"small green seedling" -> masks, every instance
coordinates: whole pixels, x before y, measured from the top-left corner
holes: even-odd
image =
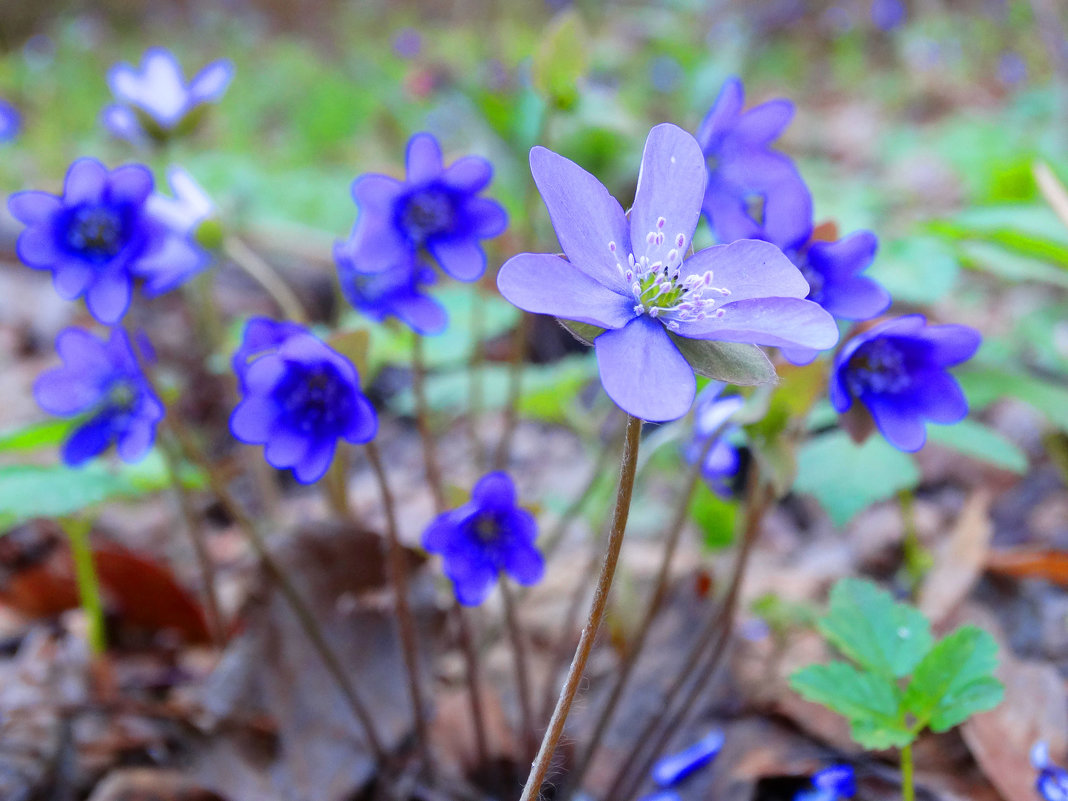
[[[974,625],[963,626],[935,643],[928,620],[914,607],[894,601],[891,595],[868,581],[850,578],[839,581],[831,591],[829,613],[816,623],[823,635],[856,665],[840,660],[805,667],[791,674],[790,686],[808,700],[820,703],[850,720],[852,737],[866,749],[900,748],[904,801],[914,801],[911,745],[921,731],[928,727],[937,733],[949,730],[973,714],[993,708],[1003,699],[1004,687],[992,674],[997,665],[997,644],[990,634]]]

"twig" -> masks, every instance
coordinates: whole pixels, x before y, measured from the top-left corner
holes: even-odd
[[[458,626],[458,635],[466,666],[468,693],[479,763],[485,767],[490,762],[485,727],[478,654],[476,650],[465,608],[456,601],[455,614]]]
[[[519,704],[522,735],[521,740],[524,746],[524,758],[533,758],[537,745],[535,738],[527,654],[516,610],[515,598],[506,578],[502,575],[499,581],[502,595],[506,624],[512,644]]]
[[[1068,192],[1046,163],[1039,161],[1032,164],[1032,171],[1041,192],[1061,222],[1068,228]]]
[[[511,358],[509,364],[509,374],[508,393],[504,412],[503,429],[494,457],[494,470],[505,470],[508,464],[512,440],[518,421],[518,409],[521,396],[522,375],[525,363],[530,316],[523,312],[513,334]]]
[[[295,322],[303,323],[307,321],[307,315],[300,301],[289,286],[272,266],[237,236],[226,236],[223,245],[224,252],[233,262],[261,285],[277,304],[284,317]]]
[[[412,385],[415,402],[416,422],[423,449],[427,483],[432,493],[436,512],[440,514],[445,508],[444,488],[436,444],[430,426],[430,412],[425,390],[426,368],[423,347],[423,337],[416,333],[413,344],[412,357]]]
[[[611,532],[587,622],[582,631],[575,655],[521,797],[521,801],[530,801],[538,796],[565,724],[605,611],[624,536],[632,494],[642,422],[636,417],[628,416],[626,439],[622,455],[620,477]]]

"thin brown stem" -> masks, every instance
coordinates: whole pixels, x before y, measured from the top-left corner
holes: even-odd
[[[632,674],[633,669],[644,646],[653,621],[659,612],[666,597],[670,581],[671,565],[689,514],[690,505],[700,480],[702,467],[709,451],[716,440],[719,432],[714,432],[706,440],[699,455],[689,470],[685,488],[679,499],[668,533],[654,586],[647,603],[645,612],[619,667],[619,675],[597,720],[585,750],[578,761],[576,768],[569,780],[575,786],[580,786]]]
[[[494,470],[504,470],[508,466],[512,441],[518,421],[518,409],[521,396],[522,377],[527,351],[527,340],[531,316],[523,313],[514,331],[508,378],[508,392],[504,410],[503,428],[493,460]]]
[[[726,596],[698,636],[683,663],[683,668],[676,676],[664,697],[661,708],[672,712],[652,718],[635,741],[635,745],[621,763],[622,767],[605,797],[625,801],[636,793],[656,756],[663,750],[671,736],[677,732],[682,721],[695,705],[700,693],[707,685],[707,679],[715,669],[724,655],[740,591],[764,513],[771,499],[770,488],[759,480],[755,468],[750,475],[750,485],[746,507],[745,526],[739,551]],[[681,703],[674,703],[688,686],[689,691]],[[634,776],[631,785],[624,791],[627,776]]]
[[[479,661],[466,611],[457,601],[455,608],[458,636],[466,667],[469,700],[479,763],[483,766],[489,766],[489,755],[485,725],[483,698],[482,693]]]
[[[525,758],[533,758],[537,745],[535,738],[527,653],[517,613],[514,595],[507,579],[501,576],[499,582],[502,594],[504,614],[513,650],[517,690],[519,702],[521,727]]]
[[[221,649],[226,644],[225,625],[219,604],[216,583],[215,567],[208,548],[200,518],[187,489],[183,484],[180,473],[180,456],[176,451],[177,445],[167,437],[160,437],[160,449],[172,488],[174,492],[199,568],[207,613],[209,630],[214,644]]]
[[[349,498],[348,487],[349,449],[344,447],[338,447],[336,451],[332,462],[324,478],[323,486],[327,501],[335,517],[342,522],[355,523],[356,519]]]
[[[483,338],[484,334],[483,317],[481,306],[482,294],[476,285],[471,291],[471,303],[470,328],[472,340],[472,350],[468,365],[468,405],[467,426],[472,452],[472,460],[481,472],[484,467],[485,454],[478,429],[481,423],[483,399],[483,376],[482,369],[484,358]]]
[[[416,639],[417,635],[414,617],[409,602],[409,588],[404,552],[399,540],[394,501],[383,464],[376,445],[372,440],[364,446],[378,484],[386,517],[386,528],[388,543],[388,557],[403,653],[408,677],[408,687],[414,715],[417,743],[427,772],[433,773],[433,764],[430,750],[426,711],[422,695]]]
[[[224,252],[234,263],[260,284],[276,303],[285,318],[293,321],[303,323],[307,321],[307,315],[300,301],[286,282],[272,266],[241,239],[235,236],[227,236],[223,244]]]
[[[637,417],[629,416],[612,525],[600,575],[597,582],[592,605],[570,668],[521,797],[521,801],[530,801],[538,796],[560,738],[606,609],[609,595],[625,532],[632,494],[642,422]]]
[[[432,494],[436,512],[440,514],[445,508],[446,504],[441,470],[437,452],[437,447],[430,425],[430,412],[425,390],[426,369],[422,335],[416,334],[413,342],[412,359],[412,381],[416,415],[416,422],[423,449],[426,478]]]

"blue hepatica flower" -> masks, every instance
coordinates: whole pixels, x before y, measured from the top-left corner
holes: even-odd
[[[231,415],[230,428],[234,437],[246,444],[265,445],[264,454],[269,464],[280,469],[292,469],[297,481],[310,484],[321,478],[330,466],[339,438],[356,444],[370,441],[377,432],[377,416],[371,403],[360,391],[358,373],[349,361],[298,324],[255,318],[248,322],[241,347],[235,355],[234,365],[243,397]]]
[[[445,309],[431,296],[421,290],[437,281],[435,271],[417,259],[406,259],[381,272],[367,273],[359,270],[353,254],[352,240],[335,244],[334,253],[341,288],[346,298],[354,307],[374,320],[381,321],[390,316],[396,317],[419,334],[430,335],[441,333],[447,327],[448,319]]]
[[[118,63],[108,72],[108,85],[118,102],[105,108],[103,114],[104,125],[117,137],[137,141],[146,136],[160,142],[193,126],[197,120],[196,113],[203,104],[219,100],[225,92],[233,76],[233,64],[227,60],[216,61],[203,68],[190,82],[186,83],[181,66],[170,51],[157,47],[145,51],[140,69],[126,63]]]
[[[525,311],[547,314],[607,329],[594,340],[601,381],[609,397],[624,411],[650,421],[676,420],[689,410],[697,388],[693,370],[675,343],[674,337],[777,346],[831,347],[839,336],[832,317],[817,304],[803,299],[810,289],[798,269],[771,243],[747,240],[709,248],[686,257],[699,218],[707,180],[702,151],[692,136],[670,123],[653,127],[645,145],[634,204],[628,218],[619,204],[594,177],[570,161],[540,146],[530,153],[531,169],[566,258],[550,254],[519,254],[508,261],[498,273],[498,287],[506,299]]]
[[[686,446],[684,455],[691,464],[697,460],[705,449],[710,437],[716,437],[706,454],[701,468],[702,476],[710,487],[720,495],[730,495],[729,481],[737,474],[740,466],[739,454],[727,438],[733,428],[728,426],[729,419],[745,404],[745,399],[738,395],[719,397],[725,385],[720,382],[711,382],[696,399],[693,438]]]
[[[18,135],[21,125],[21,118],[17,109],[7,101],[0,99],[0,144],[14,140]]]
[[[793,104],[787,99],[772,100],[743,112],[744,89],[740,79],[730,78],[725,82],[716,100],[698,129],[697,138],[707,163],[708,180],[703,201],[703,211],[720,241],[729,242],[739,239],[767,239],[784,249],[800,246],[807,238],[812,212],[812,198],[791,158],[771,148],[771,144],[789,124],[794,112]]]
[[[849,411],[856,399],[863,404],[881,433],[893,446],[903,451],[918,451],[926,441],[925,421],[945,424],[957,422],[965,417],[968,411],[967,402],[959,384],[945,369],[972,357],[980,345],[981,337],[974,329],[961,325],[928,325],[922,315],[915,314],[889,320],[853,337],[836,354],[829,390],[832,404],[840,414]]]
[[[359,209],[359,215],[345,248],[352,268],[362,273],[378,273],[409,264],[424,252],[429,254],[447,274],[461,281],[476,281],[485,271],[486,257],[479,242],[503,233],[507,225],[507,215],[500,204],[479,194],[492,180],[492,165],[481,157],[467,156],[444,168],[438,141],[429,133],[417,133],[408,143],[406,159],[406,180],[399,180],[382,174],[367,174],[356,179],[352,186],[352,195]]]
[[[28,227],[18,237],[17,252],[21,260],[31,268],[52,271],[55,289],[60,296],[69,300],[84,296],[91,314],[102,323],[113,324],[123,317],[129,304],[134,279],[143,279],[145,295],[154,295],[169,290],[205,265],[205,254],[150,213],[146,204],[154,186],[151,172],[142,165],[124,165],[110,171],[95,159],[83,158],[74,162],[66,174],[62,196],[39,191],[17,192],[7,200],[11,215]]]
[[[151,389],[139,365],[126,333],[121,329],[113,328],[107,341],[101,341],[85,330],[71,327],[57,335],[56,349],[64,364],[41,375],[35,383],[34,394],[39,406],[48,413],[60,416],[86,416],[86,420],[76,428],[62,447],[62,458],[69,465],[78,466],[99,454],[115,442],[120,458],[127,462],[136,462],[146,454],[154,441],[156,425],[164,414],[164,407]]]
[[[428,552],[442,554],[446,576],[452,581],[457,599],[463,605],[478,605],[487,597],[502,570],[522,585],[533,585],[540,580],[544,572],[544,560],[534,544],[537,533],[536,521],[531,513],[516,505],[516,491],[510,476],[503,472],[493,472],[482,477],[473,488],[471,500],[459,508],[445,512],[433,520],[423,534],[423,546]]]
[[[812,776],[812,787],[801,791],[795,797],[795,801],[839,801],[851,798],[856,794],[856,785],[855,774],[852,766],[843,764],[830,766],[818,772]]]
[[[1035,785],[1037,791],[1045,801],[1068,801],[1068,771],[1050,761],[1048,744],[1041,741],[1035,744],[1031,752],[1031,761],[1034,768],[1039,771]]]

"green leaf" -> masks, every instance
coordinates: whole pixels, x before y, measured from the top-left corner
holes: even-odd
[[[992,675],[997,666],[997,643],[989,633],[975,626],[964,626],[938,642],[916,668],[905,694],[906,708],[921,722],[928,722],[933,731],[942,732],[962,722],[973,714],[993,708],[1003,699],[1004,686]]]
[[[1021,449],[997,432],[972,419],[966,419],[952,425],[938,425],[928,427],[929,439],[962,454],[981,460],[1016,473],[1023,474],[1027,471],[1028,463],[1027,456]]]
[[[900,713],[901,692],[893,682],[885,678],[860,671],[844,662],[834,661],[825,665],[811,665],[794,672],[789,679],[790,686],[804,698],[823,705],[847,718],[850,722],[853,738],[865,748],[876,749],[907,746],[915,737],[902,721]]]
[[[952,290],[960,271],[959,264],[951,245],[933,237],[918,236],[892,242],[885,249],[881,249],[867,275],[884,286],[896,300],[925,305],[941,300]]]
[[[798,474],[794,490],[815,496],[837,526],[842,526],[870,504],[891,497],[900,490],[915,487],[921,477],[911,457],[890,445],[880,436],[874,435],[861,445],[855,444],[844,431],[839,430],[815,438],[803,444],[798,456]]]
[[[580,342],[587,345],[592,346],[595,338],[606,329],[584,323],[557,318],[559,323]]]
[[[979,367],[959,370],[956,375],[971,404],[978,410],[1003,397],[1013,397],[1030,405],[1047,417],[1050,423],[1064,431],[1068,431],[1068,389],[1044,381],[1021,371],[992,367]]]
[[[963,265],[969,269],[982,271],[1008,282],[1032,281],[1050,284],[1068,289],[1068,272],[1032,255],[1015,252],[997,244],[983,241],[966,241],[957,244]]]
[[[553,18],[534,54],[532,70],[532,81],[535,88],[550,104],[565,110],[572,108],[579,97],[578,82],[587,71],[589,42],[581,17],[575,9],[566,9]]]
[[[0,433],[0,452],[25,451],[32,451],[56,446],[63,442],[71,428],[79,422],[78,418],[52,418],[42,421],[33,423]]]
[[[735,385],[746,386],[777,382],[777,376],[774,368],[765,353],[756,345],[689,339],[672,335],[672,339],[694,370],[696,374]]]
[[[721,497],[706,486],[703,482],[699,482],[690,511],[692,518],[702,533],[702,543],[706,548],[717,550],[730,546],[735,540],[735,524],[737,516],[737,503]]]
[[[931,649],[932,641],[929,622],[919,610],[904,603],[896,602],[889,593],[866,580],[847,578],[836,583],[831,592],[829,613],[818,622],[818,628],[841,652],[867,669],[888,679],[906,677]]]

